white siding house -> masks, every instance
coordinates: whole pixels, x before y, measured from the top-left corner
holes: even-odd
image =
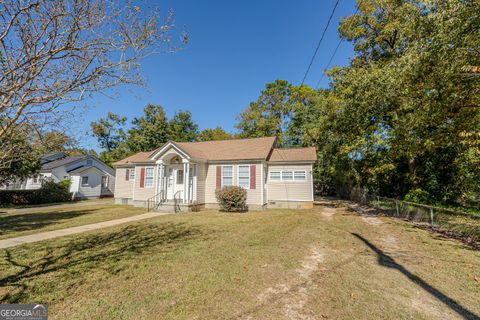
[[[91,199],[103,197],[113,196],[115,184],[115,171],[93,155],[68,156],[61,152],[47,154],[41,157],[40,161],[41,167],[37,173],[23,181],[17,181],[8,185],[0,187],[2,189],[37,189],[41,187],[42,181],[49,180],[56,182],[67,180],[71,181],[70,189],[75,199]]]
[[[116,203],[123,204],[129,203],[138,206],[154,205],[157,209],[159,204],[180,203],[186,209],[193,207],[218,208],[215,194],[216,190],[225,186],[233,185],[245,188],[247,193],[247,204],[250,210],[260,210],[266,208],[311,208],[313,204],[313,181],[312,170],[316,157],[316,148],[290,148],[286,149],[276,148],[276,137],[198,142],[169,142],[157,149],[150,152],[141,152],[115,163],[117,175],[115,197]]]

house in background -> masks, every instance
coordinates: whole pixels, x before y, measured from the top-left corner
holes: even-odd
[[[132,204],[136,206],[148,206],[160,209],[172,210],[172,203],[177,203],[181,210],[185,211],[193,207],[218,208],[215,191],[221,187],[235,185],[247,189],[247,203],[249,209],[258,210],[266,208],[311,208],[313,204],[313,178],[312,173],[313,165],[317,158],[315,148],[276,148],[276,137],[197,142],[178,142],[170,141],[159,148],[150,152],[141,152],[114,163],[116,170],[115,202],[119,204]]]
[[[69,179],[71,182],[70,191],[75,199],[92,199],[113,196],[115,181],[115,171],[93,155],[89,155],[69,156],[61,152],[56,152],[43,155],[40,160],[40,169],[38,173],[22,181],[17,181],[8,185],[0,187],[0,189],[17,190],[23,190],[36,189],[40,188],[43,180],[50,180],[56,182]]]

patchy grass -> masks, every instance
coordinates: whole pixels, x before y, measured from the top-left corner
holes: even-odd
[[[45,207],[61,205],[65,205],[78,203],[99,202],[103,201],[108,202],[106,201],[112,202],[111,198],[106,198],[104,199],[95,199],[81,200],[77,200],[65,202],[55,202],[38,204],[20,205],[14,205],[10,204],[6,205],[0,205],[0,210],[22,209],[34,208]]]
[[[73,205],[67,208],[53,208],[37,209],[30,212],[21,212],[5,214],[0,214],[0,239],[3,239],[41,232],[55,230],[121,218],[140,214],[146,212],[144,208],[134,208],[130,206],[124,206],[108,204],[98,204],[96,205],[87,205],[77,206]]]
[[[480,254],[456,242],[396,220],[382,217],[365,219],[341,206],[308,210],[277,210],[239,214],[207,212],[163,216],[126,225],[0,251],[0,301],[6,303],[47,302],[52,319],[74,318],[79,319],[153,319],[313,319],[330,318],[383,319],[387,318],[410,319],[435,319],[473,317],[480,314]]]

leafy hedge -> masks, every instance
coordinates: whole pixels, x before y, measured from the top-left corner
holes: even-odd
[[[245,189],[241,187],[235,186],[227,186],[220,189],[217,189],[215,193],[218,202],[219,202],[221,210],[229,212],[238,212],[247,211],[248,209],[247,204],[246,206],[247,193]]]
[[[72,195],[69,191],[70,184],[70,180],[65,180],[58,183],[51,181],[44,181],[40,189],[30,190],[0,190],[0,206],[13,205],[21,205],[38,204],[58,202],[67,202],[72,200]]]

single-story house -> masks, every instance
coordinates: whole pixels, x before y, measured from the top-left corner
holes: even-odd
[[[315,148],[276,148],[276,137],[259,138],[195,142],[179,142],[169,141],[159,148],[149,152],[141,152],[114,163],[116,170],[115,202],[119,204],[132,204],[136,206],[147,206],[159,209],[169,208],[174,202],[178,203],[182,211],[191,208],[219,208],[214,192],[221,187],[235,185],[247,189],[247,204],[250,210],[260,210],[266,208],[311,208],[314,204],[312,167],[317,158]]]
[[[92,199],[104,197],[113,196],[115,181],[115,171],[96,157],[92,155],[87,155],[69,156],[62,152],[55,152],[43,155],[40,159],[40,170],[34,175],[24,180],[16,181],[7,185],[0,186],[0,189],[21,190],[36,189],[40,188],[44,180],[50,180],[56,182],[69,179],[71,182],[70,191],[75,199]]]

